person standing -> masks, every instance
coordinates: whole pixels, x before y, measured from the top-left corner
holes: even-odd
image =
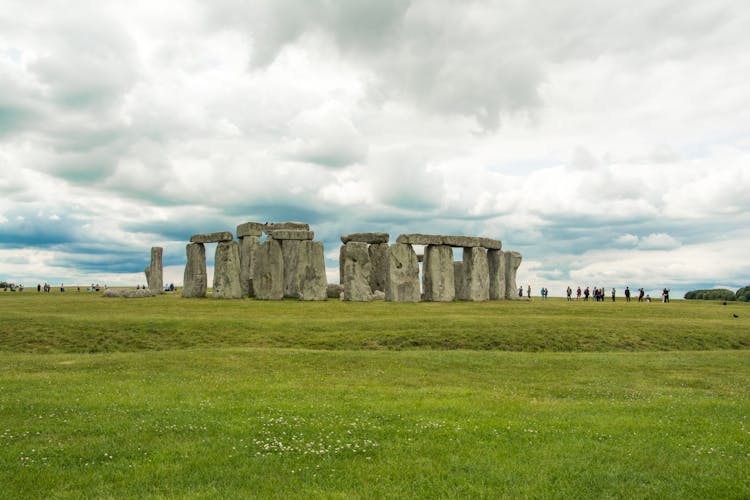
[[[529,284],[527,287],[527,296],[530,301],[531,299],[531,287]]]
[[[626,286],[624,293],[626,300],[626,302],[630,302],[630,298],[631,294],[628,286]]]
[[[644,298],[644,290],[642,287],[639,289],[639,293],[638,302],[642,302]]]
[[[40,293],[41,291],[41,284],[38,283],[37,288],[37,292]]]
[[[615,302],[616,292],[615,288],[612,288],[611,293],[612,302]]]
[[[566,292],[567,297],[567,301],[572,301],[572,288],[569,286],[568,285]]]
[[[579,286],[577,287],[576,296],[576,301],[580,300],[582,293],[581,287]]]

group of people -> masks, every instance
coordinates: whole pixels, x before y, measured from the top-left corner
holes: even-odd
[[[591,299],[597,302],[605,302],[607,294],[604,288],[594,287],[592,292],[590,287],[582,289],[579,285],[575,291],[575,301],[583,300],[585,303]],[[644,288],[637,289],[637,298],[638,302],[653,302],[650,294],[645,293]],[[624,290],[625,301],[630,303],[633,293],[627,285]],[[662,302],[668,303],[670,290],[665,287],[662,291]],[[566,290],[566,295],[567,301],[573,301],[574,291],[569,285]],[[546,287],[542,287],[540,293],[542,300],[547,300],[549,291]],[[612,302],[615,302],[617,297],[617,290],[613,287],[609,294]],[[531,300],[531,286],[529,285],[526,291],[528,300]],[[518,292],[518,297],[524,297],[523,287],[519,287]]]
[[[17,285],[14,283],[9,283],[5,282],[0,285],[5,292],[9,291],[14,292],[16,291],[23,292],[25,287],[21,284]],[[45,293],[50,293],[52,286],[46,282],[44,284],[38,283],[36,289],[38,293],[44,292]],[[91,286],[86,288],[86,292],[98,292],[103,288],[97,283],[92,283]],[[65,292],[66,290],[64,283],[60,283],[60,292]],[[80,292],[82,287],[76,286],[77,291]],[[104,289],[106,289],[107,285],[104,285]]]

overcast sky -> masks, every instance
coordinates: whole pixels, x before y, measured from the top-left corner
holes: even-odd
[[[479,235],[501,239],[505,249],[523,253],[518,283],[561,294],[568,285],[684,290],[718,286],[734,288],[750,284],[750,3],[743,1],[496,1],[316,0],[71,2],[0,0],[0,278],[18,282],[142,284],[151,246],[165,247],[166,282],[181,283],[186,243],[192,233],[230,230],[243,221],[305,221],[325,244],[330,281],[337,281],[339,235],[356,231],[412,232]]]

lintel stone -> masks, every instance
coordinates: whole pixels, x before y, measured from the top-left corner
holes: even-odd
[[[267,233],[270,237],[276,240],[312,240],[314,237],[314,231],[306,230],[284,229],[275,229]]]
[[[388,243],[389,239],[389,233],[381,232],[361,232],[357,233],[353,233],[342,235],[341,240],[344,244],[350,241],[357,242],[362,242],[370,244],[375,244]]]
[[[199,234],[195,234],[190,237],[190,243],[214,243],[226,241],[232,241],[234,238],[231,232],[227,231],[223,231],[221,232],[205,233]]]
[[[443,245],[443,236],[439,235],[435,235],[412,233],[414,234],[403,234],[399,235],[397,239],[397,243],[416,245]]]
[[[255,236],[259,237],[263,234],[264,228],[264,224],[256,222],[247,222],[237,226],[236,230],[236,234],[238,238],[249,236]]]
[[[279,222],[275,223],[266,223],[264,226],[264,232],[269,235],[272,231],[279,230],[304,230],[306,231],[310,229],[309,224],[300,222]]]

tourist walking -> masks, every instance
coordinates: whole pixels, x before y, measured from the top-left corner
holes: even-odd
[[[582,293],[582,291],[580,286],[577,287],[576,295],[576,299],[577,301],[580,300]]]

